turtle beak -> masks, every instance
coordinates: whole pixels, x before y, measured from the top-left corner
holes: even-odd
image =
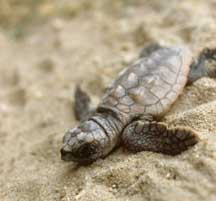
[[[61,156],[61,160],[68,161],[72,161],[73,160],[73,156],[71,151],[69,149],[68,145],[64,145],[66,146],[62,147],[61,151],[60,149]]]

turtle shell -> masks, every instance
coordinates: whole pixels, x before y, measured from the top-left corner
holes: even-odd
[[[107,107],[119,110],[121,112],[126,113],[129,115],[134,115],[147,114],[155,116],[163,116],[164,114],[176,100],[178,96],[182,93],[183,89],[187,82],[189,70],[189,67],[192,61],[192,55],[189,49],[185,47],[171,47],[169,48],[162,48],[154,52],[148,57],[142,58],[122,71],[116,79],[107,90],[99,106],[99,108]]]

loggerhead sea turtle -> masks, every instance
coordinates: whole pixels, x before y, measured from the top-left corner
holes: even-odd
[[[75,115],[81,122],[79,126],[67,131],[63,139],[63,146],[61,150],[61,154],[62,160],[69,161],[74,161],[84,165],[106,156],[116,147],[122,144],[126,148],[132,152],[147,151],[159,152],[170,155],[176,155],[196,144],[199,140],[197,133],[190,128],[182,127],[169,128],[165,123],[158,122],[170,108],[177,98],[182,92],[186,84],[190,84],[201,77],[205,76],[216,77],[216,70],[209,70],[204,65],[206,60],[216,60],[216,49],[204,49],[200,54],[196,60],[192,61],[192,55],[189,49],[183,46],[179,47],[162,47],[157,44],[152,44],[143,49],[139,58],[136,62],[129,66],[121,72],[116,80],[110,85],[94,113],[90,111],[90,99],[87,94],[77,87],[75,95]]]

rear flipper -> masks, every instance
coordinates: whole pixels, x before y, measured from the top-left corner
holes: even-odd
[[[191,84],[195,81],[202,77],[208,77],[215,78],[216,76],[216,66],[212,67],[214,68],[210,68],[205,64],[208,63],[210,61],[215,61],[215,66],[216,64],[216,49],[213,49],[205,48],[199,55],[197,59],[191,64],[190,69],[188,80],[188,83],[186,84]]]
[[[93,114],[95,110],[93,108],[91,105],[91,100],[88,94],[81,89],[80,86],[76,86],[75,92],[74,96],[75,96],[74,110],[75,118],[80,121],[83,121],[89,118],[91,114]]]
[[[122,135],[122,140],[125,147],[129,150],[133,152],[148,151],[158,152],[170,155],[176,155],[186,150],[190,147],[196,144],[199,140],[197,134],[192,129],[181,127],[177,127],[170,130],[165,123],[152,122],[136,121],[126,127]]]
[[[150,43],[144,46],[144,47],[141,51],[139,55],[139,58],[145,57],[149,57],[152,53],[162,48],[164,48],[158,43]]]
[[[216,64],[215,64],[213,68],[209,68],[207,64],[209,61],[213,61],[216,63],[216,48],[212,49],[208,48],[206,48],[202,50],[197,59],[194,60],[190,67],[190,70],[188,78],[188,85],[193,83],[195,81],[203,77],[207,77],[216,78]],[[149,43],[151,44],[147,44],[141,51],[139,55],[139,58],[145,57],[149,57],[153,52],[164,47],[159,44],[160,43]]]

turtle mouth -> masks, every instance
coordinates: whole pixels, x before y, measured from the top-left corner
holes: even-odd
[[[73,161],[74,158],[71,152],[65,151],[65,150],[63,147],[60,151],[61,155],[61,160],[68,161]]]
[[[85,157],[80,158],[82,157],[77,156],[77,154],[73,154],[72,152],[66,151],[65,150],[63,147],[60,152],[61,152],[61,160],[65,161],[66,162],[70,162],[72,161],[78,163],[82,165],[86,165],[90,164],[95,161],[94,159],[87,157],[83,158]]]
[[[82,158],[77,158],[73,157],[72,160],[69,161],[72,161],[81,165],[88,165],[94,162],[95,160],[87,158],[84,158],[80,159]]]

